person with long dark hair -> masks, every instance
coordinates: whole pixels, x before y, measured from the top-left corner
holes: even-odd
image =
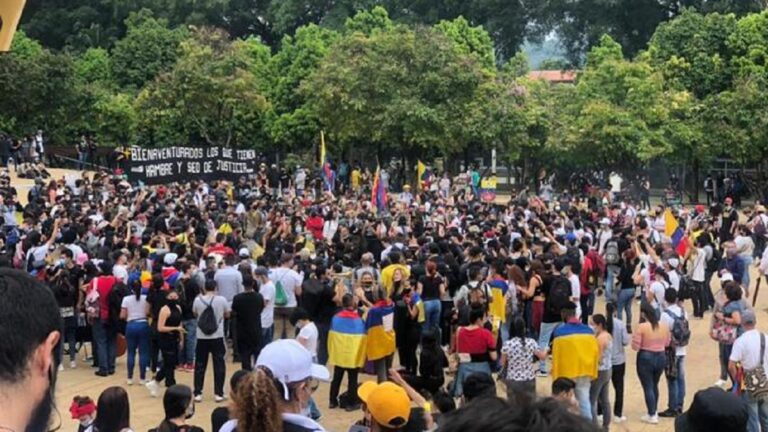
[[[104,390],[99,397],[97,403],[97,413],[96,418],[93,423],[93,432],[132,432],[130,425],[130,405],[127,392],[121,387],[113,386]]]
[[[624,385],[626,366],[625,346],[629,344],[630,340],[627,328],[622,320],[615,317],[617,312],[616,305],[610,302],[606,304],[606,329],[613,337],[611,361],[612,365],[612,371],[611,380],[615,395],[615,400],[613,406],[613,421],[618,424],[627,420],[623,413]]]
[[[195,405],[191,388],[185,385],[176,384],[168,388],[163,397],[163,404],[165,416],[163,420],[157,428],[149,431],[152,432],[203,432],[203,428],[187,424],[187,420],[193,416],[195,412]]]
[[[175,369],[178,363],[179,347],[183,340],[182,312],[178,303],[179,299],[179,293],[173,290],[166,291],[166,304],[159,312],[157,328],[158,334],[158,343],[162,356],[162,367],[153,380],[149,381],[146,385],[149,390],[152,397],[157,397],[159,387],[159,383],[165,381],[166,387],[170,387],[176,384],[175,377]]]
[[[126,320],[127,366],[128,375],[127,380],[128,385],[132,385],[134,372],[136,351],[138,350],[139,354],[139,373],[141,385],[145,383],[146,375],[146,370],[149,366],[150,360],[150,327],[146,319],[150,314],[150,308],[145,296],[141,292],[142,290],[141,281],[137,279],[131,282],[131,289],[132,293],[126,296],[122,299],[120,316],[121,320]]]
[[[670,330],[666,323],[660,322],[655,308],[646,302],[641,307],[641,322],[632,337],[632,349],[638,351],[637,360],[637,372],[643,389],[647,411],[647,413],[641,417],[641,421],[652,424],[658,424],[659,420],[657,409],[659,394],[658,384],[666,364],[665,349],[670,343],[671,339]]]
[[[520,402],[524,399],[533,399],[536,395],[536,387],[534,368],[534,360],[545,361],[548,351],[540,349],[537,341],[527,336],[527,330],[525,322],[521,317],[516,317],[510,323],[509,330],[510,338],[501,347],[501,365],[504,372],[502,377],[507,389],[507,398],[511,403]]]
[[[603,409],[602,429],[608,431],[611,419],[611,411],[609,395],[609,384],[611,377],[612,366],[611,362],[612,358],[612,338],[611,333],[607,330],[606,317],[601,314],[594,314],[591,318],[592,323],[598,343],[600,355],[598,367],[598,373],[597,378],[592,381],[590,392],[590,404],[592,411],[592,420],[594,425],[598,426],[598,399]]]

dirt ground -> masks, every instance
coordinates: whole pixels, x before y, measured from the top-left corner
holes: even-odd
[[[94,370],[84,362],[82,350],[78,357],[78,368],[73,370],[68,369],[59,374],[56,393],[58,406],[62,416],[63,430],[77,430],[76,421],[70,419],[67,410],[73,395],[88,395],[96,399],[102,390],[110,386],[124,386],[129,394],[131,405],[131,426],[136,431],[145,431],[157,425],[162,420],[163,412],[161,399],[153,399],[142,385],[126,386],[126,360],[124,356],[118,359],[116,374],[110,377],[102,378],[93,375]],[[706,314],[704,320],[690,320],[692,335],[685,364],[686,372],[686,392],[685,407],[689,405],[695,392],[712,385],[718,378],[717,344],[708,337],[710,314]],[[625,380],[625,415],[629,421],[619,424],[612,424],[611,430],[636,432],[653,431],[674,431],[673,420],[661,419],[659,425],[648,425],[638,422],[645,409],[643,394],[636,373],[634,352],[627,347],[627,372]],[[323,383],[314,396],[324,414],[321,422],[328,431],[345,432],[351,423],[360,417],[360,413],[348,413],[342,410],[328,410],[328,385]],[[196,413],[191,421],[207,431],[211,429],[210,414],[217,405],[213,402],[212,373],[209,366],[203,402],[196,405]],[[768,319],[768,314],[765,310],[768,305],[768,294],[763,282],[762,292],[758,297],[756,310],[758,314],[758,327],[764,329]],[[537,378],[538,395],[549,395],[550,378]],[[666,409],[667,397],[666,380],[662,378],[660,384],[660,394],[659,411]],[[193,373],[178,372],[176,381],[192,386]],[[231,356],[228,356],[227,379],[240,366],[231,362]],[[599,298],[596,311],[604,311],[604,302]],[[638,302],[634,306],[634,321],[638,315]],[[499,383],[498,390],[499,396],[504,394],[504,388]],[[757,277],[757,272],[753,269],[753,282]],[[361,380],[370,380],[374,377],[364,376]],[[689,301],[685,308],[691,313]],[[611,401],[615,395],[611,388]],[[713,282],[713,286],[717,286],[719,282]]]

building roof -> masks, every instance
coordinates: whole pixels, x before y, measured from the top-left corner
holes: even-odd
[[[571,70],[539,70],[537,71],[529,71],[528,77],[532,79],[538,79],[545,80],[551,83],[574,83],[577,75],[577,71]]]

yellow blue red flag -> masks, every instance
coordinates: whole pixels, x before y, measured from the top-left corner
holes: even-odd
[[[366,332],[365,325],[362,319],[356,311],[344,310],[335,315],[332,319],[328,337],[328,347],[329,361],[332,365],[351,369],[363,367],[366,354]]]

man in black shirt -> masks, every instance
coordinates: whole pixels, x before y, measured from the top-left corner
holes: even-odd
[[[318,330],[318,348],[317,352],[319,364],[325,364],[328,359],[327,339],[330,328],[330,323],[333,316],[338,308],[334,302],[335,292],[333,282],[328,276],[326,267],[320,264],[314,268],[315,276],[305,279],[302,285],[301,305],[307,311],[311,319],[315,324]],[[340,273],[342,268],[334,268]]]
[[[258,357],[260,351],[261,341],[261,313],[265,306],[264,300],[261,294],[254,290],[255,285],[255,281],[250,274],[243,274],[243,281],[244,292],[238,294],[233,298],[232,309],[232,313],[236,318],[237,334],[237,347],[238,347],[243,370],[251,370],[254,363]]]

